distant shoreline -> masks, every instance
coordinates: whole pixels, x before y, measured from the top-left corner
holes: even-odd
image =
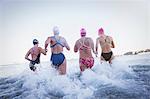
[[[123,54],[124,55],[137,55],[138,54],[150,52],[150,49],[146,49],[144,50],[134,51],[130,51]]]
[[[145,49],[147,50],[134,51],[130,51],[125,53],[121,55],[116,55],[117,57],[119,56],[123,56],[126,55],[124,56],[129,55],[138,55],[142,53],[146,53],[145,54],[149,53],[150,55],[150,49]],[[16,65],[25,64],[28,62],[23,62],[25,63],[12,63],[4,64],[0,64],[0,66]],[[72,59],[68,59],[69,61],[72,60],[77,60],[74,58]],[[40,62],[42,63],[49,62],[47,61],[42,61],[44,62]]]

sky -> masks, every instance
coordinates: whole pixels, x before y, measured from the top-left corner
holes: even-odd
[[[116,47],[115,49],[112,49],[115,55],[119,55],[129,51],[133,51],[150,48],[150,1],[148,0],[77,0],[73,1],[69,0],[0,0],[0,42],[1,46],[0,51],[0,64],[22,63],[27,62],[24,58],[27,51],[33,46],[32,41],[35,37],[41,43],[38,45],[44,48],[44,43],[47,38],[48,37],[53,35],[52,29],[54,26],[58,26],[60,30],[60,35],[64,37],[67,41],[71,48],[71,52],[64,49],[64,53],[67,59],[71,59],[78,58],[78,53],[73,53],[73,48],[76,40],[80,38],[80,30],[83,26],[87,32],[87,36],[92,38],[95,44],[97,36],[98,38],[97,32],[100,27],[103,27],[105,34],[112,36]],[[46,56],[42,55],[41,57],[41,61],[49,61],[51,53],[50,48]],[[101,51],[99,48],[99,53]]]

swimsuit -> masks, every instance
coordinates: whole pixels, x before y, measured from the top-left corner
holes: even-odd
[[[52,53],[50,61],[51,59],[53,66],[57,69],[58,69],[60,65],[64,62],[65,58],[64,54],[62,53],[56,54]]]
[[[104,61],[109,61],[111,58],[113,54],[113,52],[111,51],[107,53],[103,53],[102,51],[101,56],[106,60]],[[108,37],[109,36],[106,36],[105,40],[105,44],[106,43],[110,44],[111,42]],[[107,40],[107,38],[108,38],[108,39]]]
[[[92,67],[94,64],[94,58],[92,57],[88,57],[90,58],[81,58],[79,59],[79,63],[84,65],[88,68],[92,68]]]
[[[30,62],[29,66],[31,70],[35,71],[36,69],[37,68],[33,65],[41,63],[40,62],[40,54],[37,54],[39,55],[33,54],[37,56],[36,60],[34,60],[30,61]],[[34,49],[32,48],[33,53],[34,51]]]
[[[111,58],[113,54],[112,50],[111,52],[107,53],[101,53],[101,56],[107,61],[109,61]]]
[[[54,68],[58,69],[60,65],[64,62],[65,58],[64,54],[62,53],[57,53],[59,54],[52,53],[50,61],[52,61],[52,63],[54,67]],[[57,44],[63,47],[65,46],[61,43],[61,41],[56,39],[55,36],[52,36],[52,38],[54,38],[56,42],[55,44],[50,46],[52,48],[54,48]]]
[[[84,38],[83,42],[79,41],[81,45],[79,49],[81,50],[88,49],[86,50],[91,50],[91,47],[88,46],[84,44],[85,39]]]
[[[81,58],[79,59],[79,63],[84,65],[88,68],[92,68],[92,67],[94,64],[94,58],[92,57],[84,57],[86,58]],[[88,46],[84,44],[85,39],[83,42],[79,42],[81,43],[81,47],[78,49],[83,50],[91,50],[91,47]],[[80,66],[81,72],[82,70]]]
[[[56,39],[55,36],[50,37],[53,38],[54,38],[56,42],[55,44],[50,46],[52,48],[54,48],[57,44],[62,46],[63,48],[64,46],[61,42],[61,41]]]

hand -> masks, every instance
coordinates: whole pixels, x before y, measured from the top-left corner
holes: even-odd
[[[95,56],[98,57],[98,52],[95,52]]]
[[[45,49],[45,53],[46,52],[49,50]]]
[[[34,66],[36,62],[31,60],[31,62]]]
[[[98,54],[95,54],[96,57],[98,57]]]

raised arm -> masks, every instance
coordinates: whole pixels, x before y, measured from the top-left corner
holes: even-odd
[[[45,42],[45,49],[47,49],[47,47],[50,42],[50,38],[49,36]]]
[[[47,51],[46,49],[41,49],[43,48],[39,47],[40,53],[44,54],[45,56]]]
[[[31,54],[31,50],[30,52],[31,49],[26,53],[25,58],[26,60],[31,61],[31,59],[29,59],[29,55]]]

